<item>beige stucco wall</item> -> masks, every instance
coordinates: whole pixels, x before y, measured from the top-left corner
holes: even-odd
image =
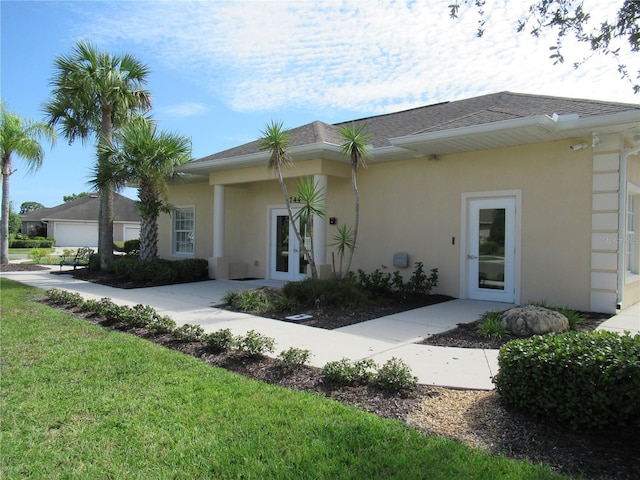
[[[462,193],[510,190],[521,190],[522,206],[521,218],[522,260],[520,272],[521,302],[544,300],[552,304],[587,307],[589,299],[590,212],[591,163],[588,151],[571,152],[566,141],[551,144],[450,155],[437,160],[417,159],[373,166],[361,172],[359,179],[362,201],[367,202],[362,211],[361,240],[354,267],[371,268],[391,264],[394,252],[403,251],[409,253],[411,262],[422,261],[427,269],[438,267],[440,274],[440,292],[458,297],[461,283],[460,268],[462,223],[461,214]],[[386,195],[380,194],[380,185],[385,185]]]
[[[173,185],[169,189],[169,202],[176,207],[187,206],[195,206],[195,258],[207,258],[212,255],[213,221],[213,189],[205,182]],[[159,232],[158,250],[161,257],[166,258],[185,258],[172,256],[171,251],[171,218],[169,214],[161,214],[158,220]]]
[[[523,207],[517,214],[521,221],[521,263],[519,268],[520,302],[543,300],[550,303],[588,310],[590,293],[592,149],[573,151],[568,148],[576,140],[442,156],[439,160],[415,159],[385,163],[373,163],[360,171],[358,179],[361,201],[361,214],[358,246],[351,270],[363,269],[369,272],[384,265],[392,273],[393,253],[408,252],[411,267],[402,271],[408,278],[416,261],[424,262],[425,270],[438,267],[440,276],[438,292],[458,297],[461,291],[461,250],[464,221],[461,217],[463,193],[518,190]],[[268,273],[268,208],[285,206],[278,181],[258,168],[251,171],[213,174],[210,182],[225,183],[225,260],[249,264],[249,276],[262,277]],[[205,183],[180,185],[170,187],[170,202],[175,205],[196,205],[196,256],[202,258],[212,257],[213,186]],[[322,168],[311,168],[307,162],[305,173],[328,173],[327,217],[336,217],[339,224],[353,225],[353,195],[350,178],[344,174],[344,167],[324,161]],[[165,214],[160,221],[160,256],[170,257],[170,222]],[[331,244],[335,228],[327,225],[327,245]],[[290,194],[295,191],[295,179],[288,179]],[[289,177],[298,173],[294,167],[286,170]],[[327,261],[331,262],[331,248],[327,248]]]

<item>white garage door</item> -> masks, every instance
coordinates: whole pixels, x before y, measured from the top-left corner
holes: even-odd
[[[94,247],[98,247],[98,228],[97,224],[84,224],[62,223],[56,223],[55,226],[53,235],[56,241],[56,246],[61,247],[84,247],[82,246]]]
[[[123,237],[124,241],[136,239],[139,239],[140,235],[140,226],[138,225],[126,225],[124,226],[124,230]]]

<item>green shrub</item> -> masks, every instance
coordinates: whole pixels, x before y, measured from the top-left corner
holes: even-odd
[[[34,249],[30,251],[29,255],[32,261],[37,264],[42,262],[43,259],[50,259],[51,255],[49,250],[43,249]]]
[[[208,334],[203,337],[203,341],[207,344],[210,349],[216,352],[224,351],[229,349],[234,346],[235,338],[230,329],[226,328]]]
[[[160,315],[156,313],[147,325],[147,328],[153,332],[158,333],[171,333],[176,328],[176,324],[174,320],[170,317],[166,315]]]
[[[133,256],[138,255],[139,255],[140,251],[140,240],[138,239],[132,239],[125,241],[122,250],[125,254]]]
[[[413,390],[417,387],[417,377],[413,375],[409,366],[401,359],[393,357],[382,365],[382,366],[376,373],[374,379],[374,384],[379,388],[391,392],[397,392]]]
[[[374,377],[373,371],[376,366],[375,362],[371,359],[365,359],[352,363],[347,357],[340,360],[328,362],[323,368],[321,374],[324,382],[331,387],[339,387],[364,384],[369,383]]]
[[[262,289],[255,289],[243,292],[238,296],[234,302],[234,306],[245,312],[258,313],[271,309],[271,304],[268,294]]]
[[[424,267],[422,262],[416,262],[414,270],[409,280],[405,283],[399,271],[395,271],[393,274],[376,269],[373,273],[368,274],[361,270],[358,270],[358,283],[369,293],[375,297],[388,297],[396,295],[401,297],[430,295],[432,289],[436,287],[438,283],[438,268],[432,269],[428,277],[424,272]]]
[[[223,302],[229,305],[235,305],[240,296],[240,292],[236,291],[228,291],[222,298]]]
[[[64,306],[79,307],[85,303],[84,299],[79,293],[75,292],[71,292],[61,289],[53,288],[46,291],[45,293],[50,302],[55,303],[53,304]]]
[[[208,262],[203,259],[187,259],[174,261],[157,258],[147,261],[143,261],[135,256],[119,256],[114,259],[113,268],[115,275],[120,279],[130,281],[135,284],[164,284],[197,280],[203,280],[208,278]]]
[[[265,336],[254,330],[250,330],[243,336],[235,337],[234,342],[235,353],[240,356],[245,357],[255,357],[262,354],[273,352],[275,345],[275,339]]]
[[[311,356],[311,352],[306,349],[301,349],[293,347],[281,352],[275,362],[276,366],[281,369],[287,371],[293,371],[298,369],[308,362]]]
[[[296,282],[288,282],[283,288],[283,292],[285,297],[300,305],[312,307],[316,305],[316,300],[322,306],[341,306],[354,308],[365,304],[369,302],[369,298],[367,294],[358,284],[352,276],[347,277],[320,279],[308,278],[302,281]]]
[[[503,313],[502,311],[493,311],[491,312],[486,312],[476,327],[476,331],[486,338],[500,338],[506,334],[506,328],[502,325],[501,320]]]
[[[591,332],[570,332],[563,334],[549,334],[509,342],[502,347],[499,354],[499,372],[493,379],[497,391],[505,401],[534,414],[553,418],[568,423],[576,428],[597,428],[617,425],[640,420],[640,335],[632,336],[603,331]]]
[[[570,309],[566,307],[561,307],[559,308],[555,308],[556,311],[563,315],[568,319],[570,328],[571,330],[575,330],[579,325],[583,323],[585,319],[582,314],[574,310]]]
[[[171,332],[174,338],[181,341],[188,342],[194,342],[202,340],[204,335],[204,329],[198,325],[185,324],[175,329]]]

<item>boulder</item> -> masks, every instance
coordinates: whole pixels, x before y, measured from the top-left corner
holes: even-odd
[[[532,335],[549,333],[552,332],[561,333],[569,330],[569,322],[567,317],[553,310],[537,306],[529,305],[512,308],[505,312],[501,319],[501,323],[506,330],[516,336],[521,337],[527,337]]]

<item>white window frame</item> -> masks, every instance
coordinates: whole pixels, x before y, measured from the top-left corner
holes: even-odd
[[[640,280],[640,188],[634,184],[629,183],[627,187],[627,198],[625,216],[625,270],[627,283]]]
[[[173,256],[180,257],[195,257],[195,251],[195,209],[195,205],[182,205],[180,206],[176,206],[174,211],[172,212],[171,225],[171,251]],[[179,221],[178,214],[181,211],[191,211],[192,219],[192,229],[177,229],[175,224]],[[177,248],[178,238],[178,233],[186,232],[189,237],[190,235],[191,251],[182,251]]]

